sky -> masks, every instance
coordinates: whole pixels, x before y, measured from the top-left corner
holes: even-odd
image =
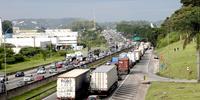
[[[180,1],[178,0],[0,0],[0,16],[2,19],[6,19],[10,20],[12,19],[29,18],[72,18],[70,17],[76,18],[93,19],[95,14],[95,17],[96,21],[101,22],[110,22],[114,21],[131,20],[139,20],[156,21],[163,20],[167,17],[169,16],[175,11],[181,7]]]

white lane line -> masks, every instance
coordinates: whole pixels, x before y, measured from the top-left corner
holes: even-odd
[[[148,67],[146,69],[148,70],[146,71],[148,74],[149,70],[149,65],[151,60],[152,54],[152,52],[150,52],[150,55],[149,60],[146,67]]]
[[[112,100],[113,95],[116,93],[126,80],[130,75],[129,73],[125,78],[120,85],[114,92],[111,97],[112,98],[108,100]]]

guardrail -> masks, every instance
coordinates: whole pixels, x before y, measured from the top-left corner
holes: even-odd
[[[18,95],[20,95],[35,88],[39,87],[52,81],[53,81],[57,80],[57,76],[59,76],[59,75],[69,71],[69,70],[65,70],[67,71],[63,71],[57,74],[47,77],[44,79],[40,81],[36,81],[31,83],[32,84],[28,84],[12,89],[7,91],[7,96],[6,93],[1,93],[0,96],[0,100],[6,100],[7,97],[8,99],[14,97]],[[92,62],[85,64],[91,67],[90,65],[93,64],[91,65],[96,65],[100,62],[104,62],[102,60],[106,61],[106,60],[111,58],[112,57],[117,55],[122,52],[125,52],[131,49],[133,47],[130,47],[114,53],[110,55],[104,57],[93,62]],[[96,67],[98,66],[93,66]],[[73,69],[69,69],[71,70]]]

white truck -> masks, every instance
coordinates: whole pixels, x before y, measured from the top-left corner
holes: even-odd
[[[72,70],[63,74],[58,76],[57,81],[57,99],[61,99],[80,100],[80,98],[82,98],[87,92],[89,88],[90,76],[90,70],[88,69],[75,69],[73,70]]]
[[[141,54],[140,50],[137,49],[135,50],[134,51],[136,59],[136,62],[139,62],[141,55]]]
[[[132,64],[133,66],[136,62],[136,56],[134,51],[130,52],[129,51],[127,55],[128,57],[132,62]]]
[[[118,80],[117,69],[116,65],[112,64],[114,65],[103,65],[95,69],[91,74],[90,89],[90,93],[92,94],[105,96],[109,95],[111,91],[112,91],[116,88],[118,84]]]

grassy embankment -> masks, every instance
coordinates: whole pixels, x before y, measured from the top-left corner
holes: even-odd
[[[200,95],[200,84],[196,83],[165,83],[157,82],[153,82],[153,83],[150,88],[149,87],[148,93],[145,100],[199,100],[200,96],[199,93]]]
[[[182,49],[183,43],[183,41],[179,41],[163,48],[157,50],[157,52],[158,54],[163,56],[164,57],[160,57],[160,60],[161,64],[165,62],[166,66],[164,69],[160,70],[159,74],[162,76],[174,78],[185,79],[196,79],[196,60],[195,43],[192,43],[187,46],[185,50]],[[148,91],[147,95],[146,96],[146,100],[199,100],[200,96],[200,84],[194,83],[171,83],[157,82],[153,82],[151,86]],[[174,48],[179,48],[179,50],[178,51],[174,51]],[[190,70],[188,71],[187,72],[187,68],[188,66]]]
[[[196,54],[195,43],[192,43],[188,45],[187,46],[183,51],[183,41],[178,41],[180,42],[176,42],[165,47],[161,48],[157,50],[156,51],[160,58],[160,66],[163,65],[164,65],[164,68],[160,67],[160,72],[158,74],[165,77],[175,78],[182,79],[196,79],[196,68]],[[179,48],[179,50],[174,51],[174,48]],[[187,70],[187,67],[189,67],[189,70]]]
[[[64,57],[58,56],[54,56],[52,57],[45,60],[47,61],[44,61],[42,57],[35,57],[31,58],[26,61],[20,63],[14,64],[7,64],[7,73],[10,73],[19,71],[29,69],[39,65],[47,64],[52,62],[59,61],[64,59]],[[0,69],[0,72],[3,72],[4,70],[5,69]]]
[[[25,99],[34,100],[40,100],[46,96],[47,96],[55,92],[56,90],[56,81],[52,81],[54,82],[51,82],[47,84],[43,85],[32,90],[28,91],[25,93],[21,95],[11,98],[10,100],[27,100]]]

